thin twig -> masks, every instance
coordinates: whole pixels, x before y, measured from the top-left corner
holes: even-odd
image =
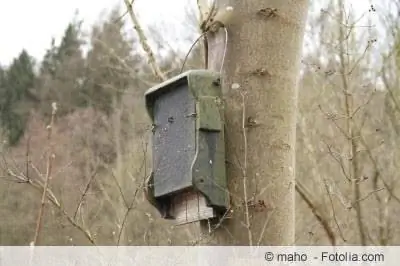
[[[42,224],[42,219],[43,217],[47,191],[51,177],[52,164],[54,157],[51,141],[52,134],[54,125],[54,119],[56,114],[57,108],[56,103],[52,103],[52,111],[50,124],[47,126],[48,134],[47,139],[49,147],[48,155],[47,160],[46,173],[41,202],[41,205],[39,211],[36,228],[34,238],[32,244],[34,246],[36,246],[39,236]]]
[[[248,149],[247,136],[246,119],[246,115],[245,96],[245,92],[241,92],[242,100],[242,126],[244,151],[243,172],[243,178],[244,200],[245,209],[246,225],[248,233],[249,245],[250,246],[254,245],[253,244],[251,228],[249,210],[248,205],[247,184],[247,163]]]
[[[332,115],[331,115],[327,113],[323,110],[321,105],[318,105],[318,106],[321,111],[326,117],[327,119],[332,121],[337,129],[347,138],[349,138],[349,137],[344,129],[342,128],[337,124],[336,119],[332,119]],[[344,117],[344,118],[348,118],[346,117],[348,116]]]
[[[26,170],[25,175],[28,180],[29,178],[29,168],[30,156],[29,158],[30,152],[30,144],[31,136],[28,134],[26,150]]]
[[[50,188],[47,188],[47,191],[46,196],[50,201],[70,223],[71,225],[83,233],[86,238],[87,238],[89,242],[96,246],[95,241],[92,237],[91,234],[80,225],[71,217],[68,214],[63,208]],[[30,185],[34,188],[38,190],[43,191],[44,187],[44,184],[43,184],[38,180],[27,179],[25,176],[17,174],[10,169],[8,169],[7,172],[9,175],[15,178],[22,183],[26,183]],[[40,172],[37,174],[42,175]]]
[[[206,234],[201,235],[198,239],[192,242],[191,245],[194,246],[198,244],[202,241],[207,237],[211,236],[218,228],[222,227],[222,225],[223,221],[229,218],[228,214],[230,214],[233,210],[230,208],[228,208],[219,220],[217,224],[211,228],[211,230]]]
[[[111,170],[111,175],[117,186],[120,194],[124,203],[124,205],[127,209],[128,207],[129,206],[127,201],[122,190],[122,188],[119,183],[114,173]]]
[[[394,194],[393,190],[395,189],[393,188],[391,188],[390,185],[387,184],[386,180],[382,177],[378,168],[377,162],[375,158],[374,158],[372,154],[371,149],[367,143],[362,135],[360,135],[360,140],[362,145],[364,146],[368,156],[375,170],[374,178],[373,179],[374,189],[377,189],[377,185],[378,179],[380,179],[388,192],[399,204],[400,202],[400,198]],[[377,196],[378,196],[378,194],[374,194]],[[380,199],[377,200],[380,201]]]
[[[95,169],[91,175],[87,184],[81,196],[76,209],[74,213],[74,214],[73,218],[76,219],[77,214],[80,208],[87,193],[90,187],[90,186],[96,175],[98,170],[98,168],[96,165]]]
[[[257,246],[261,246],[260,245],[265,233],[265,231],[269,223],[272,218],[273,214],[276,212],[276,208],[274,208],[268,215],[267,213],[267,217],[264,223],[261,233],[257,242]]]
[[[139,186],[135,191],[134,196],[124,215],[123,221],[122,222],[121,227],[119,231],[117,243],[117,246],[119,246],[123,230],[124,230],[128,215],[129,215],[129,213],[133,208],[139,190],[143,188],[143,186]]]
[[[371,46],[371,44],[369,41],[368,43],[362,54],[356,61],[353,66],[350,70],[349,72],[348,70],[348,75],[351,75],[356,68],[364,57],[365,57],[366,53]]]
[[[365,200],[372,195],[377,192],[384,190],[386,188],[378,188],[378,189],[371,191],[368,193],[363,197],[358,198],[356,202],[353,202],[351,207],[354,207],[355,204],[357,204],[362,201]]]
[[[139,187],[138,186],[134,193],[133,199],[131,201],[129,205],[128,205],[124,195],[121,188],[120,187],[118,181],[115,179],[120,190],[119,189],[122,198],[123,198],[125,205],[127,209],[124,215],[124,216],[118,236],[117,242],[117,246],[119,246],[121,239],[122,233],[125,227],[126,223],[129,213],[133,208],[138,192],[144,188],[145,184],[144,180]],[[146,178],[147,172],[146,166],[147,148],[147,142],[144,146],[143,151],[143,160],[141,166],[138,171],[138,173],[142,172],[143,169],[144,171],[144,178]]]
[[[338,229],[339,233],[339,234],[341,238],[344,242],[348,242],[347,241],[344,237],[344,235],[339,225],[336,214],[332,197],[330,193],[330,191],[327,183],[325,179],[324,181],[324,185],[327,192],[327,193],[330,203],[332,211],[332,215],[335,223]]]
[[[358,111],[362,109],[362,107],[364,107],[370,103],[375,93],[375,91],[372,91],[366,102],[365,102],[353,110],[353,112],[351,116],[352,117],[354,117]]]
[[[341,170],[343,174],[348,181],[351,181],[344,167],[343,162],[340,157],[340,159],[339,159],[334,155],[330,145],[329,144],[324,142],[328,149],[329,153],[334,160],[338,163],[341,168]]]

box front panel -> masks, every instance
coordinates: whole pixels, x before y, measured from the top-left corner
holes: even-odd
[[[155,190],[154,191],[155,197],[160,197],[186,188],[192,185],[191,174],[191,165],[195,157],[196,145],[195,138],[196,122],[196,118],[193,114],[195,113],[195,101],[193,97],[189,92],[186,85],[181,85],[158,97],[154,106],[154,120],[155,126],[153,138],[153,166]]]

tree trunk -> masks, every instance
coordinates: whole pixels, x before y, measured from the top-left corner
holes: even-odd
[[[234,245],[294,245],[295,142],[297,105],[297,83],[300,71],[300,59],[308,4],[307,0],[290,1],[286,0],[257,0],[247,1],[219,0],[219,10],[231,5],[234,9],[233,22],[227,26],[228,39],[224,65],[222,69],[222,84],[224,92],[226,128],[227,175],[231,194],[232,210],[229,216],[215,232],[209,244]],[[210,69],[220,71],[224,50],[225,34],[222,28],[217,34],[209,34],[208,39],[209,53],[208,60]]]

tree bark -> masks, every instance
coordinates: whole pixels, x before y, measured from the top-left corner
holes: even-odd
[[[221,72],[225,106],[227,173],[232,205],[230,218],[222,222],[220,227],[215,230],[208,244],[231,245],[294,245],[295,142],[297,106],[297,83],[300,71],[300,61],[308,7],[308,0],[291,1],[287,0],[254,0],[250,1],[238,0],[219,0],[219,10],[231,5],[234,9],[233,22],[227,25],[228,37],[224,65]],[[221,28],[218,33],[208,35],[209,56],[208,54],[209,69],[220,71],[224,52],[225,34]]]

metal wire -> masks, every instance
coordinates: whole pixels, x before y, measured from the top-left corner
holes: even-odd
[[[226,27],[224,27],[225,33],[225,41],[223,55],[220,69],[219,73],[220,72],[221,75],[222,73],[222,71],[224,64],[227,48],[228,40],[228,32]]]

